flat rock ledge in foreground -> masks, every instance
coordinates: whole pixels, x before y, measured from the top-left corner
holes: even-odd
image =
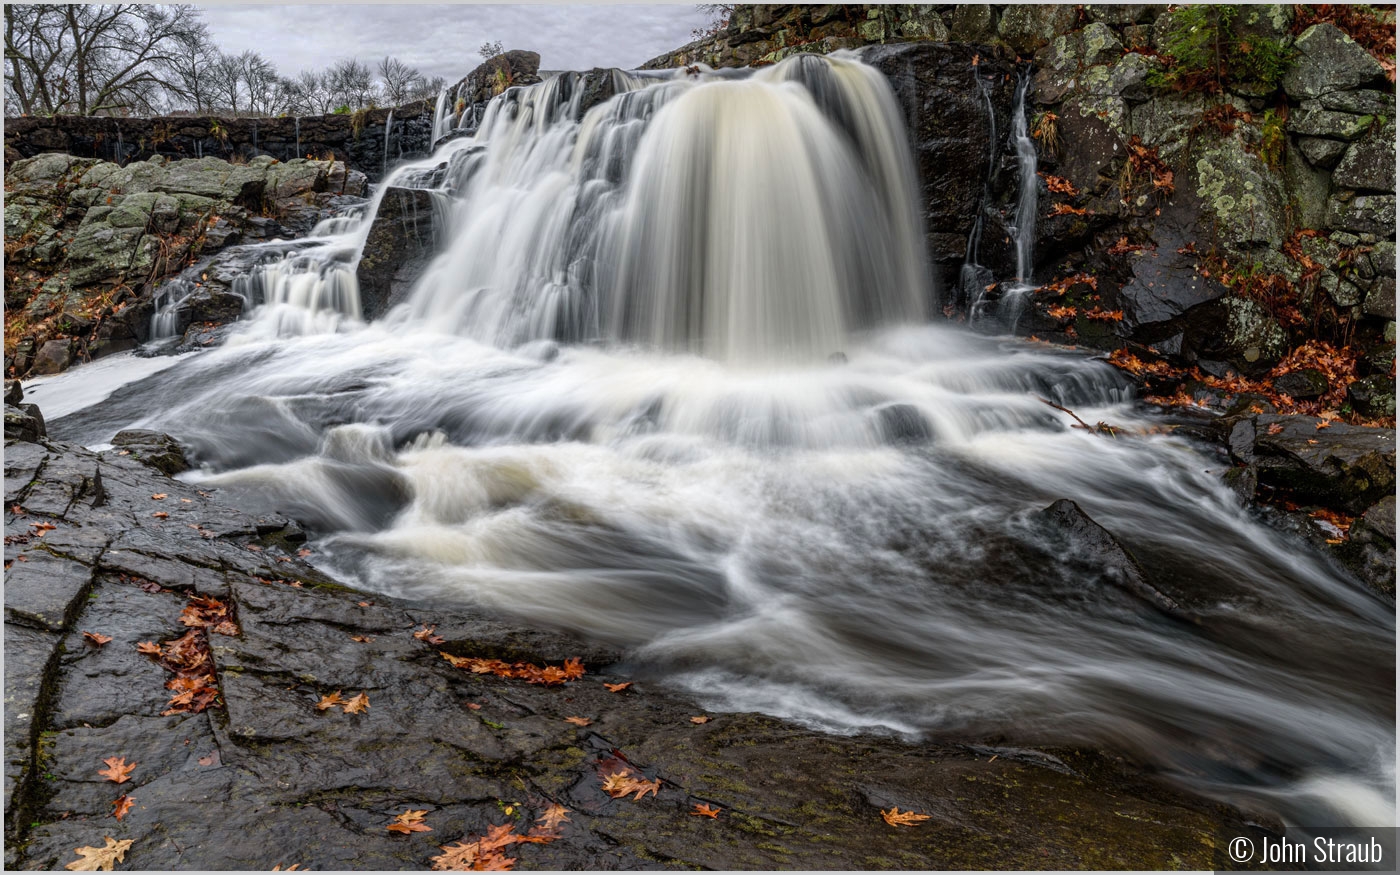
[[[698,725],[699,707],[644,680],[618,693],[603,686],[633,679],[616,654],[560,636],[457,610],[444,610],[351,591],[326,578],[298,557],[302,532],[289,520],[255,518],[139,463],[130,450],[98,453],[40,439],[5,444],[5,720],[6,868],[56,869],[77,858],[74,848],[103,845],[104,836],[133,841],[119,869],[426,869],[443,844],[478,838],[494,825],[513,823],[521,834],[553,803],[570,809],[558,841],[509,847],[518,869],[1214,868],[1216,847],[1243,829],[1238,812],[1173,791],[1108,755],[1079,750],[1033,751],[958,744],[912,744],[874,736],[834,737],[758,715],[717,713]],[[207,633],[221,700],[201,713],[168,713],[171,674],[135,646],[170,641],[188,632],[180,617],[195,594],[230,605],[234,634]],[[452,668],[438,652],[544,664],[582,657],[589,674],[564,686],[548,687]],[[604,775],[625,769],[660,784],[655,796],[612,799],[601,790]],[[367,712],[317,711],[321,696],[368,696]],[[405,810],[423,810],[430,832],[394,833],[386,825]],[[931,816],[917,826],[892,828],[880,812],[895,806]],[[136,765],[120,786],[98,774],[110,756]],[[114,801],[125,794],[134,803],[120,822],[113,815]],[[723,810],[716,819],[692,814],[699,803]],[[441,644],[413,636],[430,625]],[[85,640],[84,631],[111,638],[100,646]]]

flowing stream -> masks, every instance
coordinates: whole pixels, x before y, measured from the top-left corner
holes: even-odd
[[[800,57],[757,71],[614,75],[616,97],[583,113],[577,76],[509,90],[489,105],[474,135],[446,143],[432,159],[395,168],[386,186],[432,188],[446,204],[442,251],[401,306],[365,325],[353,269],[370,220],[329,225],[326,239],[251,274],[245,291],[259,307],[225,347],[187,358],[53,424],[57,436],[97,444],[133,424],[177,434],[203,467],[191,476],[291,512],[312,525],[325,567],[365,588],[427,601],[475,603],[627,647],[633,670],[693,692],[708,708],[761,710],[836,731],[869,730],[1026,744],[1083,743],[1127,752],[1195,790],[1310,825],[1394,823],[1394,609],[1307,549],[1264,526],[1219,482],[1213,459],[1179,438],[1156,433],[1115,370],[1086,356],[926,323],[937,302],[924,263],[915,178],[898,109],[883,78],[850,56]],[[1131,596],[1044,520],[1041,509],[1067,497],[1122,540],[1184,611],[1171,616]],[[1041,397],[1124,429],[1117,440],[1075,429]]]

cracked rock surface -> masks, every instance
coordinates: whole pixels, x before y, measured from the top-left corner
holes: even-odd
[[[698,706],[645,680],[617,693],[603,685],[632,679],[622,655],[572,638],[473,613],[358,593],[336,583],[304,561],[301,530],[291,520],[252,516],[115,450],[102,453],[43,440],[6,443],[5,652],[6,868],[55,869],[74,859],[75,847],[132,839],[124,867],[140,869],[269,869],[276,865],[321,869],[424,869],[441,846],[510,822],[523,834],[550,803],[571,810],[560,840],[511,848],[520,869],[715,868],[1213,868],[1221,836],[1243,835],[1242,814],[1178,792],[1113,757],[1085,750],[1042,751],[866,736],[833,736],[760,715],[718,713],[697,725]],[[168,672],[135,645],[182,636],[181,612],[194,595],[218,598],[230,606],[237,634],[208,633],[221,698],[201,713],[169,713]],[[438,653],[553,664],[578,656],[589,674],[564,686],[546,687],[453,668]],[[662,783],[654,797],[612,799],[601,790],[602,776],[623,769]],[[405,809],[425,809],[430,832],[392,834],[385,826]],[[337,691],[370,699],[364,714],[316,708],[320,698]],[[932,816],[915,828],[894,829],[879,814],[890,805]],[[137,766],[119,786],[97,774],[116,755]],[[120,822],[113,817],[113,801],[125,794],[135,803]],[[691,814],[699,802],[723,809],[717,820]],[[440,644],[413,636],[430,625]],[[111,638],[94,646],[85,631]]]

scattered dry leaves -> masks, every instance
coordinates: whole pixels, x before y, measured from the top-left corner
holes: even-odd
[[[523,679],[532,684],[559,685],[582,677],[586,672],[581,660],[574,658],[567,659],[561,666],[547,665],[543,667],[528,663],[507,663],[502,660],[467,657],[460,657],[440,651],[440,655],[453,666],[477,674],[489,674],[504,678]]]
[[[344,701],[341,697],[341,691],[336,691],[323,697],[317,702],[316,707],[318,711],[323,711],[338,706],[343,705]]]
[[[1039,174],[1045,181],[1049,192],[1056,194],[1060,194],[1072,197],[1076,196],[1080,193],[1069,180],[1040,171]]]
[[[557,833],[562,823],[571,822],[568,816],[569,810],[563,806],[556,803],[551,803],[536,821],[539,829],[551,833]]]
[[[161,646],[155,642],[147,641],[136,644],[136,649],[141,653],[149,655],[160,656],[161,652]]]
[[[1073,207],[1069,204],[1063,203],[1058,203],[1053,205],[1048,214],[1049,218],[1063,215],[1085,216],[1091,212],[1086,208]]]
[[[445,643],[445,639],[435,634],[436,625],[432,626],[426,626],[413,632],[413,637],[433,645]]]

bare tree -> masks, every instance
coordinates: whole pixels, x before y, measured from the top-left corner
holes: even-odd
[[[296,115],[321,115],[329,113],[333,108],[331,95],[325,86],[324,77],[315,71],[303,70],[294,79],[284,80],[283,86],[287,97],[287,111]]]
[[[479,47],[478,52],[484,61],[494,58],[501,55],[505,52],[502,41],[486,41]]]
[[[249,115],[273,115],[278,114],[284,94],[281,88],[281,80],[274,65],[259,54],[250,50],[242,53],[238,58],[240,75],[248,102]]]
[[[238,55],[220,54],[208,69],[208,78],[211,88],[212,99],[218,103],[211,105],[211,110],[215,109],[236,116],[243,96],[242,79],[242,63]]]
[[[329,67],[324,74],[325,86],[330,95],[333,106],[345,106],[351,109],[357,109],[371,105],[374,101],[375,95],[373,74],[369,67],[354,58],[340,60]]]
[[[172,53],[172,59],[168,64],[170,79],[167,85],[175,102],[191,109],[197,114],[205,114],[212,109],[215,86],[212,69],[221,57],[217,48],[210,40],[203,24],[180,40]]]
[[[6,31],[5,44],[7,97],[29,115],[73,112],[81,115],[152,111],[162,102],[165,89],[174,78],[171,69],[184,41],[193,37],[202,27],[197,9],[187,5],[162,6],[125,4],[60,5],[18,4],[5,7]]]
[[[392,57],[385,57],[379,65],[378,71],[382,86],[382,92],[386,103],[394,107],[410,101],[422,87],[425,80],[419,71]]]
[[[439,75],[431,79],[420,81],[419,85],[409,96],[409,101],[436,98],[446,85],[445,79]]]

